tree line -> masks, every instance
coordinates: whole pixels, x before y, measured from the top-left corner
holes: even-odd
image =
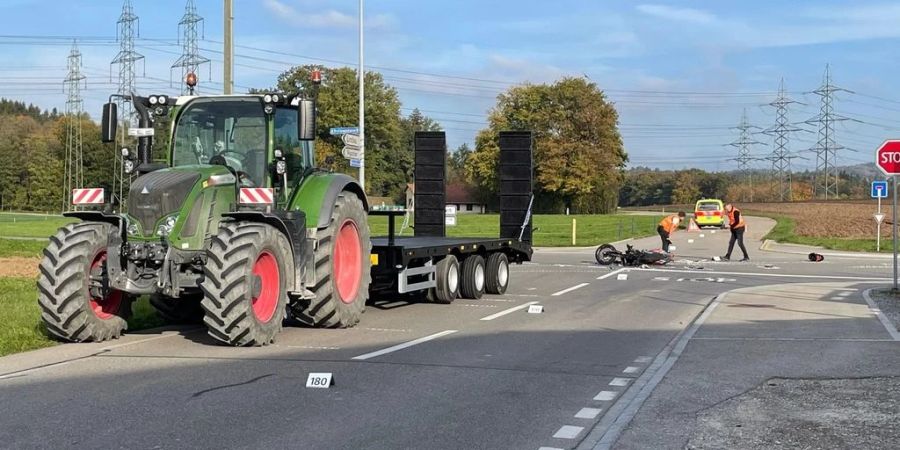
[[[496,106],[489,111],[487,127],[477,134],[474,147],[463,145],[448,152],[448,178],[450,182],[469,184],[483,202],[496,207],[499,132],[505,130],[534,131],[535,205],[537,212],[565,212],[595,213],[614,211],[621,199],[619,192],[626,180],[625,165],[628,159],[617,126],[619,115],[598,86],[581,78],[564,78],[554,83],[516,85],[498,96]],[[63,206],[67,124],[77,120],[82,126],[85,186],[111,188],[114,174],[114,156],[118,146],[100,143],[99,125],[87,115],[76,118],[62,116],[57,111],[0,99],[0,208],[7,210],[59,211]],[[402,205],[406,184],[413,181],[414,157],[413,139],[416,131],[440,131],[442,126],[419,110],[403,108],[397,91],[378,72],[366,72],[366,188],[369,195],[393,198]],[[353,175],[357,172],[341,154],[341,138],[328,133],[331,127],[354,125],[358,120],[358,78],[354,69],[304,65],[285,71],[269,86],[251,92],[280,91],[315,96],[318,100],[316,155],[319,167]],[[155,159],[165,159],[168,126],[159,121],[152,154]],[[315,85],[309,81],[312,70],[322,71],[322,83]]]

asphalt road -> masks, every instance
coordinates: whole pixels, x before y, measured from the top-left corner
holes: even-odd
[[[748,263],[715,263],[708,258],[724,253],[728,232],[676,233],[678,262],[657,269],[613,270],[594,264],[593,249],[539,249],[533,263],[513,267],[508,294],[439,305],[383,301],[369,307],[360,325],[349,330],[285,329],[275,345],[262,348],[233,348],[217,346],[199,329],[134,334],[114,343],[61,346],[0,359],[0,448],[301,448],[316,449],[399,448],[522,449],[586,447],[619,416],[618,402],[661,352],[666,351],[718,295],[735,289],[794,283],[882,281],[891,274],[890,260],[870,257],[828,257],[823,263],[808,263],[802,254],[761,252],[759,238],[771,224],[763,219],[751,219],[748,240],[752,260]],[[336,384],[327,390],[304,387],[310,372],[332,372]],[[658,248],[658,238],[634,242],[640,248]],[[527,313],[528,304],[543,305],[543,314]]]

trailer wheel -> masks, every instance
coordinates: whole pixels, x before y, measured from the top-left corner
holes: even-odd
[[[500,252],[496,252],[489,255],[486,265],[485,290],[487,293],[501,295],[506,292],[509,282],[509,263],[508,258],[505,253]]]
[[[151,305],[155,308],[157,315],[170,324],[198,324],[203,322],[204,311],[201,305],[203,295],[195,295],[183,296],[179,298],[174,298],[162,295],[151,295],[149,300]]]
[[[205,312],[204,322],[207,326],[209,335],[226,344],[237,346],[260,346],[272,343],[277,333],[281,331],[287,300],[287,280],[293,276],[293,262],[291,258],[289,242],[284,235],[269,225],[250,222],[226,222],[221,224],[217,235],[212,238],[207,253],[207,263],[204,267],[205,279],[201,286],[205,294],[201,304]]]
[[[41,309],[41,317],[48,333],[54,339],[71,342],[102,341],[118,338],[127,328],[126,320],[130,317],[132,297],[120,291],[110,288],[107,265],[107,237],[111,228],[109,224],[84,222],[65,226],[50,238],[49,244],[43,251],[43,258],[39,266],[40,274],[37,283],[39,305]]]
[[[450,304],[456,299],[459,293],[460,283],[460,270],[458,261],[456,257],[452,255],[448,255],[436,264],[436,286],[428,291],[428,296],[429,300],[435,303],[444,304]]]
[[[485,262],[483,257],[479,255],[471,255],[463,260],[462,269],[462,274],[460,286],[460,291],[461,297],[469,299],[480,299],[483,295],[485,291]]]
[[[354,326],[359,322],[364,311],[369,294],[369,286],[371,282],[371,243],[366,211],[361,199],[354,194],[346,191],[340,194],[332,210],[330,226],[317,231],[318,245],[315,252],[316,285],[313,289],[317,297],[305,308],[292,307],[293,316],[302,323],[311,326],[330,328],[345,328]]]

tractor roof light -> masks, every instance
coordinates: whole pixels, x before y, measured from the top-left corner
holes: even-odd
[[[186,75],[185,80],[185,82],[188,87],[192,89],[196,86],[198,81],[197,76],[194,72],[190,72]]]
[[[149,100],[150,105],[157,105],[158,103],[158,97],[156,96],[151,96],[150,95]]]
[[[267,103],[272,103],[273,99],[272,95],[270,94],[265,94],[263,98],[264,102]]]
[[[322,72],[317,69],[313,69],[310,75],[310,78],[313,84],[317,85],[321,83],[322,81]]]
[[[276,172],[278,175],[282,175],[286,173],[286,161],[282,160],[278,160],[276,163]]]

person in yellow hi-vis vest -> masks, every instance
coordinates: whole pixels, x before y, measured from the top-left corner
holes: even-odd
[[[737,242],[743,254],[743,259],[740,261],[750,261],[749,257],[743,241],[743,236],[746,228],[746,224],[740,210],[736,208],[731,204],[727,204],[725,208],[729,221],[731,233],[731,237],[726,255],[722,258],[729,261],[734,247],[735,242]]]
[[[685,211],[681,211],[676,214],[673,214],[666,217],[660,222],[657,229],[662,241],[662,250],[668,253],[671,242],[670,237],[678,228],[685,215]]]

